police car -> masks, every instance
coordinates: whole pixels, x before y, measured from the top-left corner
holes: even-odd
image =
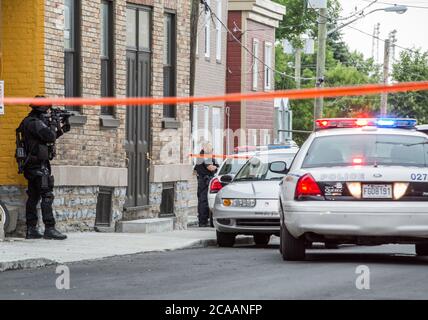
[[[281,182],[279,198],[281,228],[280,233],[280,251],[284,260],[304,260],[306,247],[313,242],[323,242],[327,244],[338,244],[377,245],[389,243],[415,244],[417,255],[428,256],[428,135],[415,131],[416,119],[384,119],[321,119],[316,121],[316,130],[302,146],[285,178]]]
[[[289,145],[283,146],[269,146],[270,150],[258,152],[250,158],[234,177],[227,175],[222,176],[221,182],[228,184],[217,193],[213,210],[214,225],[216,229],[218,245],[222,247],[230,247],[234,245],[236,234],[253,235],[256,245],[267,246],[272,235],[279,235],[279,223],[278,200],[279,184],[299,149],[298,147]]]

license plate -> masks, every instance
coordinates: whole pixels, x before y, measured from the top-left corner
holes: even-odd
[[[374,199],[391,199],[392,197],[392,185],[378,185],[368,184],[363,186],[362,194],[363,198]]]
[[[255,212],[255,215],[270,216],[279,216],[279,212],[275,211],[276,212]]]

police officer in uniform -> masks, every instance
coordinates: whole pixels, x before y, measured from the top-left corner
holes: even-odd
[[[213,178],[218,168],[218,165],[214,158],[209,158],[204,156],[207,155],[212,154],[212,147],[209,143],[205,143],[200,153],[201,158],[197,159],[194,169],[197,175],[198,187],[197,195],[198,199],[198,213],[199,227],[208,227],[209,212],[208,197],[208,189],[210,180]]]
[[[32,110],[27,117],[23,120],[21,124],[24,137],[26,151],[28,155],[24,168],[24,175],[28,182],[28,199],[26,205],[26,222],[27,226],[26,239],[36,239],[43,238],[48,239],[63,240],[68,238],[56,229],[52,206],[54,199],[53,189],[54,185],[54,178],[51,174],[51,169],[50,162],[55,156],[55,141],[66,132],[70,131],[70,126],[68,119],[63,123],[50,119],[50,111],[51,105],[40,106],[30,105]],[[43,235],[37,228],[38,219],[36,206],[41,199],[41,209],[45,231]],[[43,96],[37,96],[37,98],[43,98]]]

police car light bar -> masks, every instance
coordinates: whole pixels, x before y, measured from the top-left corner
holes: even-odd
[[[417,122],[415,119],[395,118],[329,118],[325,119],[320,119],[316,120],[316,129],[319,130],[333,128],[355,128],[369,126],[374,126],[382,128],[406,128],[408,129],[415,128]]]

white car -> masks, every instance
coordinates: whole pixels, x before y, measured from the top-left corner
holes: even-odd
[[[280,251],[284,260],[305,260],[305,249],[311,242],[323,242],[329,244],[338,244],[377,245],[389,243],[416,244],[416,254],[422,256],[428,255],[428,138],[426,134],[418,132],[414,128],[417,120],[407,119],[325,119],[317,120],[317,129],[302,146],[286,176],[281,183],[279,198],[281,222]]]
[[[215,198],[218,192],[223,188],[224,184],[221,183],[220,180],[223,175],[229,175],[234,177],[248,160],[250,158],[255,155],[252,153],[241,153],[230,157],[225,160],[220,166],[216,174],[213,179],[212,178],[209,185],[208,194],[208,202],[210,211],[212,211],[214,206]]]
[[[220,180],[224,183],[230,182],[219,191],[216,197],[213,213],[214,223],[217,233],[217,242],[220,247],[229,247],[234,245],[236,235],[240,234],[249,235],[253,235],[256,244],[264,246],[268,244],[272,234],[279,235],[279,222],[278,201],[279,183],[286,172],[287,168],[291,163],[295,155],[299,149],[295,147],[289,147],[282,149],[259,152],[255,156],[248,160],[234,178],[225,174]]]

